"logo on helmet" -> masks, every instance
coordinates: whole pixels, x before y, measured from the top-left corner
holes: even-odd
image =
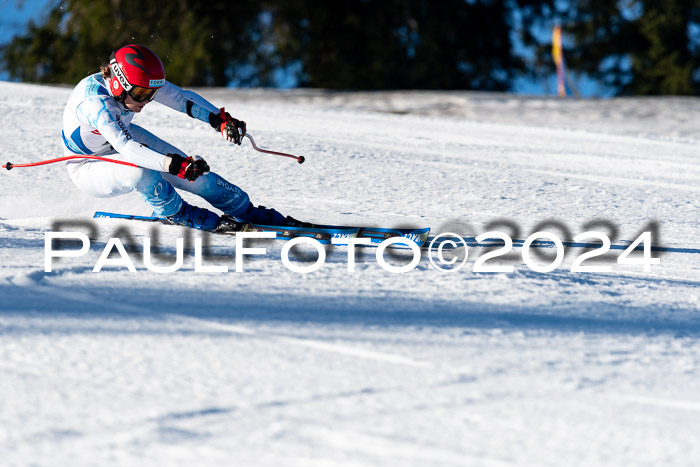
[[[124,57],[127,63],[143,70],[146,74],[150,76],[150,72],[146,68],[140,64],[135,61],[138,59],[145,63],[146,59],[141,50],[129,46],[130,49],[135,51],[135,53],[128,53],[124,55]]]
[[[149,83],[149,87],[160,87],[164,85],[165,83],[165,79],[160,79],[156,80],[150,80]]]
[[[125,90],[127,91],[131,90],[132,87],[124,75],[122,70],[115,59],[110,60],[110,66],[114,74],[117,78]],[[118,83],[114,82],[113,86],[117,89],[117,84]]]

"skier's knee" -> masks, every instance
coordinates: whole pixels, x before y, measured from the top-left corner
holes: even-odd
[[[135,189],[143,180],[147,176],[147,172],[154,172],[149,170],[137,167],[124,166],[120,175],[120,179],[124,185],[132,187]]]

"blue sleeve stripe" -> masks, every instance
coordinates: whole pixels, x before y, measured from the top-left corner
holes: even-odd
[[[82,153],[81,152],[75,145],[67,139],[64,132],[62,130],[62,136],[65,147],[72,152],[78,154]]]
[[[78,127],[71,135],[70,139],[66,138],[65,134],[62,130],[62,135],[65,146],[74,153],[88,155],[93,154],[93,152],[85,145],[80,136],[80,127]]]

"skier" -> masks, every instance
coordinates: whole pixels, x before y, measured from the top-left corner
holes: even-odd
[[[262,206],[254,207],[247,193],[210,170],[208,164],[199,156],[190,156],[141,127],[130,122],[151,101],[158,102],[209,124],[227,140],[240,145],[247,129],[245,122],[236,119],[223,109],[219,109],[194,92],[182,89],[166,80],[163,64],[154,52],[142,45],[132,44],[121,48],[112,54],[109,64],[101,66],[101,72],[86,77],[74,88],[64,111],[62,131],[65,155],[91,155],[106,156],[134,164],[138,167],[91,159],[69,161],[67,167],[71,179],[79,189],[96,197],[111,197],[135,191],[152,207],[155,215],[165,217],[174,223],[208,231],[228,231],[236,221],[268,225],[299,226],[303,223]],[[220,216],[209,210],[187,204],[174,188],[197,194],[225,214]]]

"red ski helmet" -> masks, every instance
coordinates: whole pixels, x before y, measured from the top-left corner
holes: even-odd
[[[138,44],[129,44],[115,51],[110,58],[111,77],[109,83],[112,95],[122,103],[128,93],[136,102],[150,101],[154,98],[157,90],[165,84],[165,74],[163,64],[155,53],[146,47]]]

